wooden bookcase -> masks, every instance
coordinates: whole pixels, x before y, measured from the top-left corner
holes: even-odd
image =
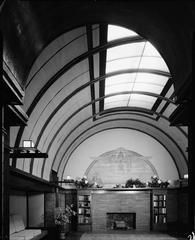
[[[160,190],[162,191],[158,190],[160,191],[153,191],[152,198],[152,218],[153,230],[165,231],[167,228],[167,195],[166,191]]]
[[[78,190],[77,195],[77,204],[78,226],[78,230],[81,231],[86,231],[91,230],[91,195],[90,190]]]

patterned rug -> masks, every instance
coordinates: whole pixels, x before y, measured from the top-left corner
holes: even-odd
[[[85,233],[81,236],[80,240],[149,240],[153,239],[158,240],[176,240],[180,239],[181,240],[185,238],[179,238],[173,237],[169,235],[165,234],[146,234],[148,233],[140,234],[129,234],[121,233],[123,234],[114,233],[116,234],[106,233]]]

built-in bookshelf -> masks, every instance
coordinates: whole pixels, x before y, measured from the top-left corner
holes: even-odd
[[[90,229],[91,223],[91,196],[89,192],[87,191],[78,191],[78,205],[77,203],[78,209],[78,224],[79,230],[85,230]]]
[[[153,222],[154,230],[156,227],[156,229],[160,226],[165,227],[167,222],[167,212],[166,203],[167,199],[166,198],[166,194],[160,193],[156,193],[154,194],[153,195]]]

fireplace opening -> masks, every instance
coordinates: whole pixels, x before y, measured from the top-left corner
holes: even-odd
[[[120,230],[118,229],[125,230],[136,229],[136,213],[132,213],[116,212],[110,212],[108,213],[107,214],[107,229],[110,230]]]

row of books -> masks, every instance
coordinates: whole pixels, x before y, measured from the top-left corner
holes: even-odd
[[[90,218],[85,216],[78,216],[78,223],[81,224],[86,224],[90,223]]]
[[[160,223],[165,224],[166,222],[166,216],[162,215],[154,215],[154,223]]]
[[[160,200],[166,200],[166,195],[162,194],[154,194],[153,196],[153,200],[159,201]]]
[[[166,202],[164,201],[158,201],[160,202],[154,201],[153,204],[154,207],[166,207]]]
[[[166,208],[154,208],[154,214],[166,214]]]
[[[90,203],[88,202],[78,202],[78,207],[90,207]]]
[[[78,214],[89,215],[90,215],[91,211],[90,212],[90,208],[78,208]]]

